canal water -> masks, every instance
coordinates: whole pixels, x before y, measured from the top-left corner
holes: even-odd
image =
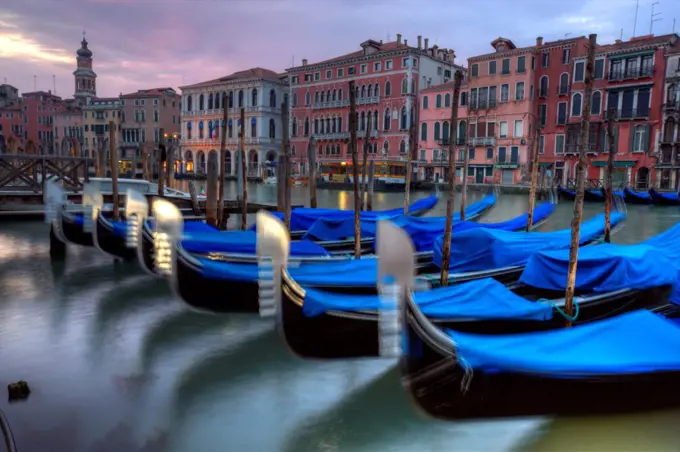
[[[93,249],[69,248],[66,262],[53,265],[49,258],[48,227],[41,223],[0,223],[0,384],[26,379],[33,391],[27,401],[18,403],[0,402],[14,430],[19,451],[101,452],[348,451],[487,451],[678,450],[680,410],[601,418],[563,419],[537,418],[487,422],[444,422],[425,418],[415,411],[402,390],[394,360],[382,359],[331,362],[305,361],[291,355],[266,321],[250,315],[209,315],[188,310],[173,295],[166,283],[147,276],[133,265],[116,264]],[[680,209],[669,207],[629,206],[629,221],[614,237],[616,243],[634,243],[658,233],[680,221]],[[497,204],[481,221],[494,223],[526,211],[527,196],[501,195]],[[319,190],[319,207],[352,208],[351,192]],[[542,230],[566,229],[571,219],[573,204],[564,202]],[[403,204],[403,193],[379,193],[375,195],[375,209],[395,208]],[[274,202],[276,186],[250,185],[249,199]],[[293,188],[293,203],[306,204],[308,196],[305,188]],[[600,212],[602,205],[585,204],[585,218]],[[443,215],[446,206],[443,199],[430,215]],[[234,197],[235,184],[227,184],[227,197]],[[484,194],[472,191],[469,202],[477,200]],[[411,199],[428,195],[417,191]],[[228,298],[238,294],[214,294]]]

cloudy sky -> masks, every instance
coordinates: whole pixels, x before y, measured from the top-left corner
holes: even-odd
[[[622,28],[624,40],[632,37],[636,0],[230,0],[1,0],[0,5],[0,84],[5,80],[25,92],[33,90],[35,74],[38,89],[52,89],[54,74],[58,95],[71,96],[74,89],[72,73],[75,67],[75,54],[85,29],[94,57],[94,68],[98,75],[98,96],[112,96],[145,88],[195,83],[256,66],[281,71],[304,58],[311,62],[358,50],[359,43],[367,39],[395,40],[398,32],[415,45],[418,34],[429,38],[430,45],[455,48],[458,63],[470,56],[490,52],[490,41],[499,36],[509,38],[519,46],[532,44],[537,36],[543,36],[546,41],[596,32],[600,43],[610,42],[619,37]],[[655,34],[671,33],[674,15],[680,20],[679,0],[658,0],[655,10],[662,20],[654,24]],[[649,33],[652,0],[640,0],[636,36]]]

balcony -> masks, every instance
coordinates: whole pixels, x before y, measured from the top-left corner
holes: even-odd
[[[476,99],[471,99],[469,105],[469,110],[487,109],[496,108],[497,102],[495,98],[486,100]]]
[[[312,105],[312,109],[322,109],[337,108],[348,107],[350,104],[349,100],[338,100],[340,101],[317,102]],[[357,104],[362,105],[359,101],[357,98]],[[360,100],[365,100],[368,98],[363,98]],[[364,102],[363,104],[369,103],[371,102]],[[379,103],[379,95],[377,98]]]
[[[546,88],[540,89],[539,90],[538,97],[541,98],[547,98],[548,96],[548,91],[547,86]]]
[[[338,133],[330,133],[314,134],[314,136],[316,140],[340,140],[349,139],[350,137],[350,133],[348,132],[342,132]],[[359,138],[359,133],[357,133],[357,138]]]
[[[495,146],[496,142],[496,138],[494,137],[474,137],[470,138],[470,143],[475,146]]]
[[[607,77],[608,81],[617,81],[632,80],[642,78],[652,77],[655,71],[653,67],[642,67],[640,68],[628,69],[610,70]]]
[[[448,137],[446,138],[440,138],[436,140],[440,146],[449,146],[450,144],[450,138]],[[465,145],[467,141],[466,137],[457,137],[456,140],[456,145],[460,146]]]
[[[363,105],[376,104],[380,103],[380,96],[373,96],[369,97],[357,98],[357,105]],[[349,105],[349,101],[347,101],[348,103]]]
[[[557,90],[558,97],[559,96],[564,96],[568,95],[569,91],[569,85],[558,85]]]
[[[645,119],[649,118],[649,114],[650,112],[649,108],[644,108],[642,109],[622,109],[617,111],[617,119],[621,120],[624,119]]]
[[[669,101],[663,105],[663,108],[666,113],[674,113],[679,111],[680,109],[680,102],[676,100],[671,100]]]
[[[569,155],[573,155],[574,154],[578,155],[580,152],[580,145],[577,143],[567,143],[565,146],[565,153]],[[593,144],[589,144],[586,149],[586,153],[590,153],[597,154],[597,145]]]
[[[217,146],[221,146],[221,138],[204,138],[202,139],[198,138],[193,138],[189,139],[183,139],[180,143],[184,146],[203,146],[208,145]],[[258,137],[245,137],[245,145],[270,144],[281,144],[281,138]],[[232,145],[240,144],[240,137],[234,137],[230,138],[227,138],[226,143]]]

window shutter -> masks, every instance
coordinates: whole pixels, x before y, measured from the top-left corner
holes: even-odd
[[[645,125],[644,132],[645,133],[644,138],[645,152],[649,152],[652,150],[650,144],[651,130],[651,126],[649,125]]]
[[[607,131],[606,124],[603,124],[603,127],[601,128],[600,139],[600,153],[604,153],[607,152],[606,141],[606,135]]]
[[[614,153],[618,153],[618,148],[619,140],[618,142],[619,132],[619,126],[615,126],[613,127],[614,137]]]

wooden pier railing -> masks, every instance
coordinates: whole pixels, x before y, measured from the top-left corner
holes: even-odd
[[[61,182],[67,190],[78,191],[82,189],[81,177],[87,182],[89,178],[88,169],[91,159],[84,157],[65,157],[17,154],[0,154],[0,191],[23,191],[41,193],[44,181],[51,177]]]

